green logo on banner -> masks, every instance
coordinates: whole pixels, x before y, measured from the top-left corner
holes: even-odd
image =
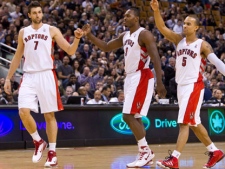
[[[209,117],[209,123],[210,131],[210,135],[216,135],[220,134],[218,135],[224,134],[225,136],[225,117],[224,110],[222,109],[209,109],[208,113]]]

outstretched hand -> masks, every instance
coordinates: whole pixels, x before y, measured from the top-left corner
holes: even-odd
[[[158,0],[151,0],[150,5],[152,7],[153,11],[155,11],[159,10],[159,5]]]
[[[75,30],[74,33],[76,38],[79,39],[84,35],[82,34],[84,34],[82,29],[79,28]]]
[[[84,33],[84,35],[86,35],[90,33],[91,31],[91,26],[89,24],[85,24],[82,28],[82,29]]]

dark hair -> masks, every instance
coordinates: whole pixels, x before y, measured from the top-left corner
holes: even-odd
[[[107,89],[111,89],[111,86],[109,85],[104,85],[102,89],[102,93],[103,91],[107,91]]]
[[[139,17],[140,15],[140,8],[136,7],[130,7],[132,8],[128,8],[133,11],[135,16]]]
[[[42,8],[41,4],[37,1],[32,1],[28,6],[28,13],[30,13],[32,8],[37,8],[38,7]]]
[[[200,23],[199,19],[197,15],[189,15],[187,16],[195,19],[195,23],[198,27],[200,24]]]

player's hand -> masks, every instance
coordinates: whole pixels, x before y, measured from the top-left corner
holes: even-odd
[[[164,84],[163,86],[163,83],[158,83],[156,89],[157,92],[160,98],[165,98],[167,93],[167,89],[166,91]]]
[[[85,35],[88,35],[91,31],[91,26],[89,24],[85,24],[82,28],[83,31]]]
[[[5,82],[4,86],[4,90],[7,94],[11,94],[11,83],[9,79],[6,79]]]
[[[75,37],[75,38],[80,39],[83,35],[84,34],[82,29],[79,28],[74,31]]]
[[[153,11],[155,11],[159,10],[159,5],[158,0],[151,0],[150,5],[152,7]]]

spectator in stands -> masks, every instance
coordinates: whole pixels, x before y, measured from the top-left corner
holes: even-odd
[[[69,80],[67,84],[66,85],[66,86],[70,86],[74,89],[72,90],[77,92],[78,88],[79,90],[80,84],[77,79],[79,79],[74,75],[76,74],[71,74],[69,78]]]
[[[102,89],[101,100],[102,100],[108,104],[110,100],[111,90],[111,86],[107,85],[105,85],[105,87],[104,85]]]
[[[89,67],[85,66],[83,72],[78,78],[78,82],[82,85],[83,85],[88,82],[90,84],[91,90],[94,90],[95,87],[94,82],[92,75],[92,72],[91,72]]]
[[[116,97],[112,97],[109,102],[110,103],[123,103],[124,101],[124,91],[122,90],[118,90],[116,94]]]
[[[104,75],[105,71],[103,67],[99,67],[98,69],[98,73],[93,77],[94,83],[95,86],[98,81],[103,81],[104,79]]]
[[[70,96],[72,96],[73,92],[74,92],[72,87],[71,86],[67,86],[63,96],[61,96],[61,99],[63,104],[67,104],[67,101]]]
[[[169,59],[169,64],[165,67],[164,72],[164,84],[167,91],[167,96],[165,97],[170,98],[171,96],[171,91],[170,93],[169,83],[170,79],[174,78],[175,76],[175,67],[176,59],[172,57],[170,58]]]
[[[88,104],[104,104],[104,103],[101,99],[101,91],[97,90],[96,90],[94,94],[94,98],[89,100],[87,103]]]
[[[214,90],[214,96],[203,105],[216,106],[224,106],[225,104],[225,102],[222,91],[223,90],[218,89]]]
[[[197,1],[193,8],[195,14],[199,14],[203,13],[203,7],[201,6],[199,1]]]
[[[65,89],[67,83],[68,83],[70,75],[74,73],[72,67],[69,65],[70,59],[68,56],[64,56],[63,61],[63,65],[59,66],[57,70],[58,74],[58,77],[61,81],[62,79],[62,84]]]
[[[73,71],[74,73],[73,74],[77,77],[79,77],[81,73],[80,74],[81,70],[80,65],[77,59],[75,59],[73,60],[73,64],[72,68],[73,66]]]
[[[174,32],[182,34],[181,33],[183,32],[183,28],[182,21],[181,19],[178,19],[177,23],[174,25],[173,30]]]
[[[54,63],[53,63],[56,70],[61,66],[63,65],[62,61],[59,59],[59,55],[58,51],[55,51],[54,54]]]

